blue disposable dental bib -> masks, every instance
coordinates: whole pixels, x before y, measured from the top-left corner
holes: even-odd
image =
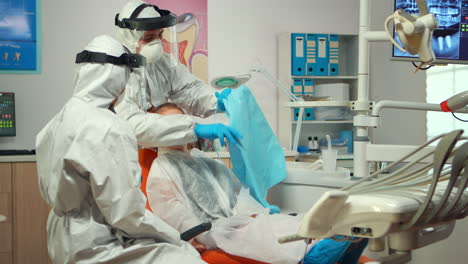
[[[286,176],[286,165],[284,153],[276,137],[264,116],[253,95],[247,86],[243,85],[236,89],[232,90],[231,94],[224,101],[226,109],[226,113],[230,119],[230,125],[243,135],[240,144],[230,144],[229,149],[234,173],[243,184],[248,187],[252,196],[266,208],[270,208],[270,213],[279,213],[280,209],[274,205],[270,205],[266,200],[266,196],[269,189],[283,180]]]

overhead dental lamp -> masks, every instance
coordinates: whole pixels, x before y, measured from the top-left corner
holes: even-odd
[[[210,82],[212,87],[217,89],[232,88],[230,89],[236,88],[244,84],[249,81],[252,76],[249,72],[244,74],[222,76],[215,78]],[[270,81],[274,84],[276,88],[286,96],[293,102],[299,102],[303,101],[302,97],[298,97],[292,93],[288,87],[273,77],[263,66],[260,60],[256,58],[250,71],[250,72],[261,73]],[[292,149],[297,150],[302,123],[302,119],[304,112],[304,107],[300,107],[297,124]]]
[[[229,88],[233,89],[238,87],[244,84],[248,81],[250,80],[251,76],[250,74],[242,74],[238,75],[230,75],[222,76],[215,78],[211,81],[211,84],[214,88],[219,89]]]
[[[419,11],[419,15],[411,15],[399,8],[395,13],[388,17],[385,23],[385,30],[391,41],[395,46],[403,52],[408,52],[413,55],[419,54],[422,64],[428,64],[432,62],[436,59],[432,46],[432,39],[433,31],[438,28],[438,23],[435,15],[428,12],[427,4],[425,0],[416,0]],[[390,31],[389,27],[391,21],[394,21],[394,28],[397,35],[403,46],[403,47],[394,39],[393,35]]]

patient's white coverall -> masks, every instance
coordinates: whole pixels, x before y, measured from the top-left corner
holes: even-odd
[[[212,159],[202,152],[194,148],[190,153],[175,150],[159,149],[158,156],[154,161],[150,170],[146,189],[150,205],[154,213],[173,226],[181,232],[185,231],[191,227],[204,222],[212,222],[213,226],[211,230],[196,237],[198,241],[204,244],[209,249],[219,248],[231,254],[269,263],[280,264],[298,263],[305,253],[306,245],[303,241],[281,244],[277,242],[278,238],[296,233],[302,217],[285,215],[268,215],[269,209],[263,208],[249,193],[248,189],[242,186],[230,169],[220,162]]]
[[[73,97],[69,100],[57,115],[41,130],[36,139],[37,162],[40,190],[43,197],[52,209],[47,224],[49,257],[57,264],[76,263],[204,263],[190,244],[180,240],[180,234],[173,228],[145,209],[145,196],[140,192],[141,171],[137,159],[137,146],[134,132],[126,122],[107,109],[126,85],[130,74],[129,68],[110,64],[92,63],[80,64]],[[89,51],[102,52],[118,57],[126,52],[120,42],[108,36],[96,37],[85,49]]]

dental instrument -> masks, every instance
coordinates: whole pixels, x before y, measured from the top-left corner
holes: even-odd
[[[445,112],[456,112],[465,110],[463,111],[467,113],[468,113],[468,91],[464,91],[464,92],[459,93],[440,103],[441,110]]]

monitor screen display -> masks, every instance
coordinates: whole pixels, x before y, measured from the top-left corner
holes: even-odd
[[[14,93],[0,93],[0,136],[16,136],[15,111],[15,106]]]
[[[436,16],[438,23],[438,28],[433,32],[432,45],[436,58],[436,62],[445,63],[461,63],[468,64],[468,0],[426,0],[429,12]],[[395,0],[395,10],[401,9],[412,15],[419,14],[417,5],[415,0]],[[393,57],[397,59],[418,61],[417,56],[402,52],[393,45]],[[398,35],[394,33],[395,40],[401,45]]]

